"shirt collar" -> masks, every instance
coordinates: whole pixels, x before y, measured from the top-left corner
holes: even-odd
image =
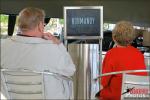
[[[46,40],[41,38],[36,37],[32,37],[18,36],[14,36],[10,38],[12,41],[24,43],[29,44],[52,44],[54,43],[50,40]]]

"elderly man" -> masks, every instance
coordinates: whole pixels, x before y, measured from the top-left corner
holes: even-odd
[[[19,14],[18,21],[18,25],[19,31],[17,35],[2,41],[1,46],[1,68],[16,69],[27,69],[37,71],[49,71],[54,73],[58,73],[62,75],[68,76],[72,76],[73,75],[75,71],[75,67],[70,56],[67,52],[65,47],[64,47],[62,43],[59,43],[59,42],[56,38],[51,35],[47,33],[44,33],[44,20],[45,14],[43,10],[36,8],[24,8]],[[63,83],[61,85],[61,80],[57,80],[53,78],[47,76],[45,77],[46,93],[46,98],[49,99],[68,99],[69,97],[69,86],[67,87],[67,84],[65,84],[66,88],[65,92],[62,87],[64,87]]]

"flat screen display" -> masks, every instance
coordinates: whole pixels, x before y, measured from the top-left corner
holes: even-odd
[[[65,15],[66,20],[65,18],[66,23],[65,21],[66,27],[66,35],[69,36],[100,36],[101,30],[101,9],[89,9],[91,8],[84,9],[80,8],[82,9],[69,9],[69,8],[65,10],[66,16]]]

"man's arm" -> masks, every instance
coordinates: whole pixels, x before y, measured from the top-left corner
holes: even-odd
[[[63,73],[67,76],[72,76],[74,73],[76,69],[75,70],[75,66],[70,55],[67,51],[64,45],[61,43],[59,46],[59,51],[60,49],[61,53],[60,59],[58,63],[59,63],[59,66],[60,64],[63,71]]]

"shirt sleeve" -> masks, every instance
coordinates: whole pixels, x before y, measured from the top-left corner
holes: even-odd
[[[105,98],[107,98],[112,97],[112,93],[113,95],[112,91],[111,91],[109,86],[111,78],[112,78],[112,75],[108,75],[110,76],[103,76],[101,79],[101,83],[103,87],[103,88],[100,92],[100,97]],[[102,74],[109,73],[115,71],[113,70],[114,66],[113,68],[114,65],[113,62],[114,64],[113,58],[111,54],[112,53],[107,53],[104,59],[102,66]]]
[[[102,74],[109,73],[114,71],[113,68],[114,64],[113,63],[113,59],[111,54],[109,53],[107,53],[104,59],[102,66]],[[110,78],[111,80],[111,75],[107,76],[103,76],[101,79],[101,84],[104,86],[102,87],[107,87],[109,84]]]

